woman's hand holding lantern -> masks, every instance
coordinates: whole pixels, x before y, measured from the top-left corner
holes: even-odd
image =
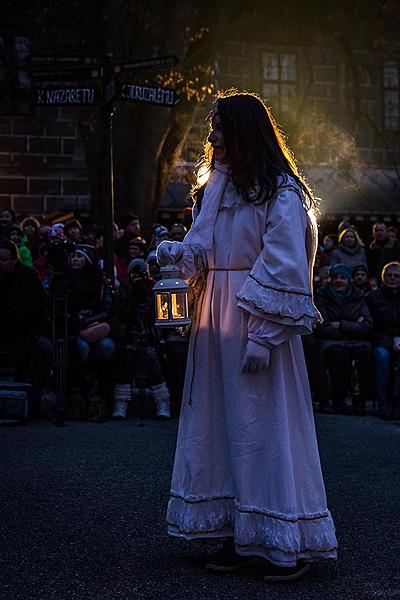
[[[163,266],[169,264],[173,264],[180,260],[183,254],[183,246],[182,242],[172,241],[162,241],[156,251],[157,260],[160,266]]]

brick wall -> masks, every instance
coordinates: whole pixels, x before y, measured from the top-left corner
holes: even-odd
[[[0,207],[10,207],[18,213],[33,213],[37,215],[54,212],[85,209],[89,207],[89,192],[83,146],[79,136],[77,114],[67,109],[53,108],[55,109],[36,109],[33,117],[0,118]]]

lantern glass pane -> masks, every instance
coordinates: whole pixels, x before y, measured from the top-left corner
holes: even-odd
[[[157,293],[157,319],[160,320],[169,320],[168,299],[169,295],[168,292],[163,292],[161,293]]]
[[[182,319],[186,317],[186,310],[185,312],[186,304],[186,293],[182,292],[171,293],[171,297],[172,317],[174,319]]]

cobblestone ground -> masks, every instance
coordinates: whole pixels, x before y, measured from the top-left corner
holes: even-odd
[[[73,422],[60,429],[43,420],[24,426],[0,429],[0,466],[1,546],[0,600],[79,600],[196,599],[347,600],[400,599],[399,551],[400,547],[400,423],[379,421],[373,417],[362,418],[322,415],[317,417],[318,436],[330,508],[335,519],[340,546],[340,561],[320,565],[298,582],[271,585],[263,582],[259,568],[222,576],[206,573],[203,567],[208,553],[166,536],[164,518],[178,421],[160,422],[150,421],[141,429],[134,420],[99,424]]]

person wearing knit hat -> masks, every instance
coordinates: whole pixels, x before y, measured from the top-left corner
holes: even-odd
[[[332,402],[335,412],[361,415],[365,414],[365,406],[370,398],[372,386],[372,346],[369,340],[372,333],[372,317],[365,301],[363,293],[352,284],[352,273],[348,266],[340,263],[330,268],[330,283],[325,288],[319,289],[316,298],[316,304],[324,320],[317,328],[316,336],[319,341],[330,377]],[[353,397],[352,408],[346,404],[346,398],[350,385],[353,361],[356,361],[359,381],[359,396]]]
[[[132,274],[146,273],[148,276],[149,272],[148,268],[148,264],[144,259],[138,258],[134,258],[136,259],[131,260],[128,266],[128,277]]]
[[[352,271],[357,265],[362,263],[366,264],[367,260],[364,245],[356,230],[349,227],[342,230],[339,235],[338,245],[337,248],[333,249],[330,255],[330,265],[334,265],[338,263],[343,263],[349,266]]]
[[[331,278],[332,278],[339,274],[350,281],[351,283],[352,277],[352,272],[351,270],[346,264],[342,263],[338,263],[330,267],[329,272]]]
[[[92,265],[96,264],[97,259],[97,255],[96,250],[93,246],[81,244],[76,247],[75,254],[81,257],[83,257],[88,264]]]

